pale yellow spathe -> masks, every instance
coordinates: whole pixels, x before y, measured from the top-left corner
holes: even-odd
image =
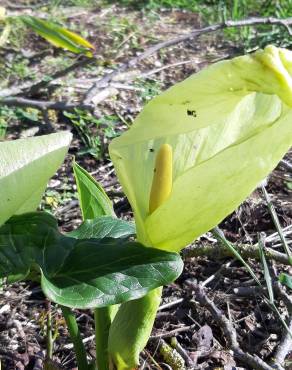
[[[110,144],[110,154],[115,166],[120,181],[133,209],[138,233],[138,239],[148,245],[176,252],[217,224],[240,204],[275,166],[290,147],[292,140],[292,51],[269,46],[252,54],[217,63],[179,83],[151,101],[137,118],[129,130]],[[163,144],[171,145],[173,151],[172,188],[170,196],[153,213],[149,214],[149,200],[156,155]]]

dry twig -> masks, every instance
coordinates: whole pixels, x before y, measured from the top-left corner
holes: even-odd
[[[136,66],[140,62],[163,48],[169,47],[195,38],[204,34],[210,33],[227,28],[252,26],[263,25],[278,25],[286,28],[291,36],[292,32],[289,27],[292,23],[292,18],[282,19],[271,17],[264,18],[260,17],[252,17],[252,18],[235,21],[231,20],[227,20],[221,23],[212,25],[199,29],[195,29],[187,34],[158,43],[152,46],[139,55],[133,58],[128,62],[121,64],[119,68],[106,74],[102,78],[95,82],[87,92],[84,98],[84,103],[89,105],[96,94],[97,94],[100,88],[108,84],[114,77],[127,70]]]
[[[57,101],[59,102],[50,101],[38,100],[28,99],[20,97],[12,97],[8,98],[0,99],[0,104],[2,104],[8,106],[30,107],[42,110],[52,109],[57,110],[71,110],[76,108],[81,109],[83,109],[92,110],[93,106],[88,104],[76,103],[71,103],[64,101]]]
[[[284,366],[285,359],[289,352],[292,351],[292,339],[290,333],[284,330],[282,338],[278,346],[273,359],[273,365],[278,367],[276,368],[280,370],[282,365]],[[270,271],[274,282],[273,286],[276,293],[286,306],[290,316],[288,326],[291,333],[292,330],[292,316],[291,318],[292,310],[292,298],[288,295],[278,279],[277,273],[275,265],[272,265]]]
[[[48,85],[53,81],[65,76],[71,72],[79,68],[95,62],[95,59],[85,58],[79,60],[62,70],[58,71],[52,75],[51,75],[49,79],[42,79],[36,82],[34,81],[27,81],[20,85],[18,84],[2,90],[0,92],[0,98],[3,99],[7,97],[15,97],[22,94],[26,94],[28,96],[32,96],[36,94],[40,89],[42,89]]]
[[[183,326],[167,332],[158,334],[151,336],[150,335],[150,339],[155,339],[166,338],[175,336],[180,333],[195,329],[197,325],[195,324],[188,326]]]
[[[204,289],[199,285],[191,281],[186,282],[194,291],[196,300],[203,306],[207,308],[210,312],[213,318],[219,325],[222,329],[226,338],[228,344],[234,353],[234,357],[238,360],[254,369],[261,370],[272,370],[273,368],[267,364],[261,359],[256,355],[251,355],[241,349],[237,340],[237,336],[236,331],[232,324],[218,307],[207,296]]]
[[[0,104],[11,106],[31,107],[39,109],[47,109],[66,110],[76,108],[92,110],[93,108],[95,97],[101,90],[108,88],[110,82],[116,77],[122,73],[136,66],[141,61],[147,58],[163,48],[167,48],[192,39],[204,34],[211,33],[227,28],[263,25],[278,25],[286,28],[291,36],[290,24],[292,26],[292,18],[281,19],[273,17],[252,17],[252,18],[235,21],[231,20],[227,20],[223,22],[205,27],[200,29],[196,29],[184,35],[158,43],[152,46],[139,55],[133,58],[127,62],[122,64],[115,70],[109,72],[99,79],[90,87],[85,95],[82,103],[52,102],[54,101],[36,101],[24,98],[18,98],[14,96],[28,90],[29,95],[33,95],[40,89],[46,86],[51,81],[40,81],[37,83],[25,83],[20,87],[12,87],[1,93],[2,98]],[[87,62],[80,61],[52,76],[53,79],[59,78],[63,76],[83,64],[87,64]],[[98,99],[99,104],[102,100]],[[104,96],[107,98],[108,94]]]
[[[183,258],[188,258],[202,256],[206,256],[218,258],[230,257],[234,256],[232,252],[227,248],[222,245],[215,244],[217,245],[197,245],[184,249],[183,254]],[[256,245],[242,244],[240,245],[234,245],[235,249],[240,253],[243,258],[251,258],[260,259],[258,248]],[[265,248],[265,254],[268,259],[276,261],[285,264],[289,264],[288,258],[286,254],[276,251],[271,248]]]
[[[284,363],[285,363],[285,359],[288,354],[292,349],[292,340],[289,332],[286,331],[283,335],[282,339],[277,348],[275,355],[273,359],[273,365],[277,366],[277,369],[281,369],[281,366],[285,366]],[[291,332],[292,330],[292,317],[290,317],[289,324],[289,328]]]

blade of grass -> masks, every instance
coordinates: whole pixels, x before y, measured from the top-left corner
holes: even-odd
[[[267,262],[265,256],[264,247],[265,249],[265,243],[264,236],[261,232],[258,237],[258,244],[260,257],[263,267],[264,272],[264,276],[268,290],[269,297],[269,301],[271,305],[274,305],[274,296],[272,284],[272,280],[270,274]]]
[[[236,249],[225,237],[224,233],[217,227],[215,227],[212,231],[212,232],[216,239],[220,241],[225,247],[229,249],[238,260],[244,265],[258,285],[262,287],[262,285],[261,283],[252,269],[249,265],[242,257],[238,251]]]
[[[257,277],[252,269],[232,244],[226,238],[223,232],[217,227],[215,227],[212,231],[212,232],[216,239],[220,242],[233,253],[236,258],[246,267],[248,271],[259,286],[263,288],[263,286]],[[263,298],[265,301],[274,312],[278,315],[279,319],[291,337],[292,339],[292,333],[284,319],[282,317],[279,311],[274,303],[271,303],[269,299],[263,294]]]
[[[262,185],[262,191],[268,207],[270,213],[274,224],[278,233],[288,258],[290,266],[291,264],[292,266],[292,253],[290,249],[284,234],[281,226],[275,209],[273,205],[270,197],[264,185]]]

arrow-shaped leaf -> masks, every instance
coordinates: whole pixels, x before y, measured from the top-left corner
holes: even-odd
[[[101,185],[83,168],[74,162],[73,166],[74,174],[76,180],[77,188],[79,196],[80,207],[82,212],[83,219],[92,219],[96,218],[100,216],[110,215],[114,216],[114,212],[113,210],[112,203],[105,192]]]
[[[81,226],[78,229],[66,234],[77,239],[94,238],[127,238],[131,236],[135,235],[136,232],[134,223],[115,218],[108,216],[101,216],[95,219],[85,220]]]
[[[31,138],[11,141],[7,141],[0,143],[0,226],[13,215],[33,211],[36,209],[40,202],[43,193],[50,177],[54,175],[56,171],[61,164],[69,147],[72,136],[69,132],[62,132],[58,133]]]
[[[18,279],[27,277],[30,271],[40,271],[42,288],[47,297],[57,303],[71,307],[86,308],[93,308],[116,304],[144,296],[148,291],[172,281],[181,273],[183,264],[178,254],[166,252],[156,249],[145,247],[139,243],[127,241],[123,239],[106,238],[102,239],[77,239],[63,235],[57,230],[57,223],[53,216],[46,213],[31,213],[13,217],[4,225],[0,229],[0,278],[7,278],[14,281]]]
[[[92,55],[89,49],[94,49],[93,45],[79,35],[75,33],[48,21],[31,16],[26,15],[18,17],[23,21],[24,25],[25,24],[34,30],[38,34],[54,45],[54,46],[63,48],[77,54],[81,53],[85,53],[87,56],[92,57]]]

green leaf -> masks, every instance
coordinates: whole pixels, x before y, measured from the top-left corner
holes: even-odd
[[[86,40],[77,34],[55,24],[51,22],[34,17],[26,15],[18,17],[23,21],[23,23],[30,27],[38,34],[54,45],[54,46],[63,48],[77,54],[81,53],[85,53],[87,56],[92,57],[92,53],[88,50],[95,47]]]
[[[102,239],[84,239],[80,240],[63,235],[58,231],[56,219],[47,213],[37,212],[13,217],[0,228],[0,278],[7,278],[9,282],[27,278],[30,272],[37,271],[41,274],[41,284],[44,292],[48,298],[59,304],[71,307],[85,308],[102,307],[115,304],[142,297],[149,291],[166,284],[178,277],[182,270],[183,264],[180,255],[146,247],[136,242],[130,242],[123,239],[106,238]]]
[[[279,276],[279,280],[281,283],[281,284],[285,285],[289,288],[292,289],[292,276],[289,275],[285,273],[281,273]]]
[[[85,220],[81,226],[78,229],[66,234],[68,236],[73,237],[79,239],[100,238],[98,239],[107,238],[127,238],[136,234],[134,222],[130,222],[108,216],[102,216],[96,219]]]
[[[96,218],[100,216],[115,216],[112,206],[112,204],[101,185],[84,169],[75,162],[74,161],[73,168],[75,177],[79,196],[80,206],[82,213],[83,219],[92,219]]]
[[[61,164],[67,152],[72,136],[69,132],[62,132],[38,137],[9,141],[0,143],[0,226],[14,214],[19,214],[35,210],[39,204],[49,178],[53,175]]]

